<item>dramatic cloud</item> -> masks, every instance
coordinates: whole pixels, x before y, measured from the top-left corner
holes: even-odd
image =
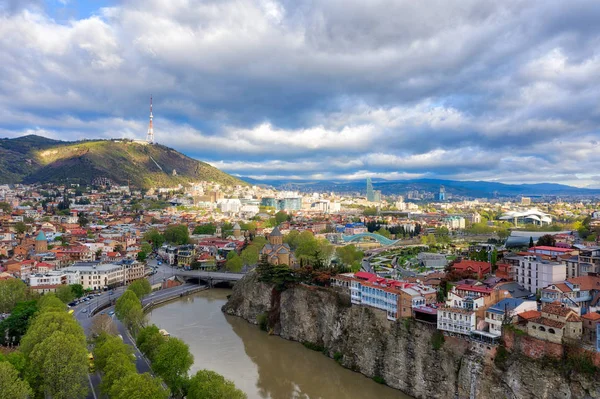
[[[93,3],[98,9],[84,8],[76,2],[7,1],[0,9],[0,74],[0,135],[11,137],[33,133],[67,140],[100,137],[144,138],[147,122],[147,100],[154,95],[156,140],[236,174],[262,178],[361,179],[368,176],[395,179],[433,177],[521,182],[552,181],[584,186],[596,185],[600,131],[600,9],[595,0],[485,1],[375,1],[331,0],[307,1],[243,0],[107,0]]]

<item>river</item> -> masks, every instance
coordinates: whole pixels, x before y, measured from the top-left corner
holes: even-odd
[[[385,399],[410,399],[410,397],[397,390],[381,385],[362,375],[339,366],[336,362],[320,353],[308,349],[299,343],[285,340],[275,336],[270,336],[264,331],[240,318],[224,315],[220,310],[232,290],[220,289],[211,289],[169,303],[155,309],[148,315],[149,321],[166,330],[172,335],[182,339],[188,344],[195,360],[191,370],[192,374],[201,369],[208,369],[218,372],[234,382],[236,386],[247,394],[249,399],[288,399],[292,398],[305,399],[362,399],[372,398]]]

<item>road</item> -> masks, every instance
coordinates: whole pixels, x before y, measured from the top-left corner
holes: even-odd
[[[87,337],[90,338],[93,321],[99,314],[108,314],[114,310],[114,303],[123,293],[128,287],[119,287],[110,291],[102,293],[89,301],[81,303],[72,308],[74,312],[73,314],[79,323],[83,328]],[[135,340],[131,336],[124,325],[113,314],[112,317],[119,334],[123,337],[123,341],[133,348],[136,359],[136,366],[138,373],[151,372],[151,368],[149,363],[139,350],[135,344]],[[178,297],[185,294],[192,289],[196,289],[199,287],[194,284],[185,284],[180,286],[153,292],[141,300],[144,306],[154,301],[172,297]],[[100,373],[97,371],[89,375],[90,391],[87,396],[87,399],[98,399],[106,397],[100,393],[99,385],[101,381]],[[110,304],[110,306],[104,309],[95,316],[91,314],[98,308]]]

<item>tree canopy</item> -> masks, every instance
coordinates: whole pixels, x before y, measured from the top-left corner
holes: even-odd
[[[28,290],[27,285],[19,279],[15,279],[11,278],[11,279],[0,280],[0,313],[10,313],[19,301],[23,301],[27,298]]]
[[[188,372],[193,363],[194,358],[189,350],[189,346],[183,341],[177,338],[171,337],[161,344],[155,355],[152,363],[152,367],[156,374],[163,378],[173,392],[180,391],[183,387],[183,383],[187,377]]]
[[[199,225],[194,228],[193,234],[206,235],[214,235],[217,227],[213,224],[211,223],[207,223],[209,224],[203,224]]]
[[[187,399],[244,399],[247,397],[245,393],[235,387],[234,383],[226,379],[221,375],[209,370],[199,370],[189,381]]]
[[[172,243],[177,245],[181,245],[189,243],[189,231],[187,226],[183,225],[170,225],[164,230],[163,236],[166,242]]]
[[[169,392],[163,388],[159,380],[146,373],[142,374],[130,373],[115,381],[110,390],[110,399],[169,399]]]
[[[33,392],[28,383],[19,377],[19,372],[14,367],[14,366],[7,361],[0,361],[0,399],[27,399],[31,397]]]

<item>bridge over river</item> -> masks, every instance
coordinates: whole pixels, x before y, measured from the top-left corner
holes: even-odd
[[[237,282],[245,276],[245,273],[221,272],[213,272],[194,270],[175,270],[174,274],[185,279],[196,279],[204,281],[211,283],[228,282]]]

